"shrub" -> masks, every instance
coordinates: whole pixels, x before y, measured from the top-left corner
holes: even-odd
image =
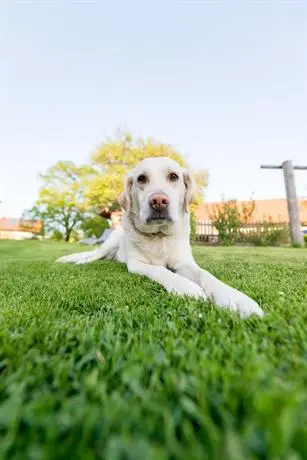
[[[265,238],[263,234],[256,232],[252,232],[247,234],[245,233],[240,235],[240,239],[239,242],[244,243],[245,243],[257,246],[267,246]]]
[[[281,244],[285,244],[288,243],[289,239],[289,233],[288,228],[286,225],[281,228],[271,228],[268,232],[266,236],[266,239],[267,245],[272,246],[277,246]]]
[[[195,215],[193,211],[191,211],[190,216],[190,227],[191,225],[190,240],[192,241],[196,241],[196,219]]]
[[[261,228],[255,231],[245,233],[241,232],[239,240],[241,242],[248,243],[252,244],[256,246],[278,246],[281,244],[287,244],[289,241],[289,232],[287,224],[275,224],[269,221],[262,223]]]
[[[87,219],[82,222],[81,226],[81,230],[83,230],[85,236],[88,237],[94,237],[99,238],[103,233],[105,229],[109,228],[108,220],[99,216],[95,216]]]
[[[69,241],[70,243],[74,243],[79,241],[82,237],[82,233],[79,232],[81,231],[73,230],[71,233]]]
[[[255,203],[252,199],[250,204],[243,203],[240,210],[237,200],[226,200],[228,201],[223,201],[221,205],[215,207],[214,211],[210,217],[214,226],[218,231],[220,240],[223,245],[234,245],[240,238],[240,228],[251,219],[251,217],[255,209]]]
[[[211,216],[212,223],[218,231],[220,240],[222,244],[227,245],[231,245],[235,243],[237,239],[239,229],[241,225],[241,221],[237,204],[236,200],[230,200],[228,201],[224,201],[221,206],[216,207],[213,212]]]
[[[235,199],[221,202],[223,203],[215,207],[214,211],[210,217],[213,224],[218,231],[220,242],[224,245],[231,245],[237,243],[248,243],[257,246],[277,246],[281,244],[285,244],[289,242],[289,236],[288,225],[284,223],[276,224],[270,219],[260,224],[255,224],[255,230],[253,230],[253,226],[250,222],[255,209],[255,201],[251,200],[248,204],[243,202],[240,207]]]
[[[50,240],[55,241],[63,241],[64,239],[63,235],[60,230],[56,229],[54,229],[50,238]]]

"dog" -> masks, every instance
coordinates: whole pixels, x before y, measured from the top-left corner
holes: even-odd
[[[193,199],[195,191],[195,183],[190,172],[168,157],[156,157],[142,160],[126,178],[124,190],[118,200],[124,212],[122,226],[114,231],[98,250],[61,257],[58,262],[65,263],[86,264],[102,259],[113,259],[126,264],[129,272],[147,277],[154,281],[160,283],[168,292],[178,295],[205,299],[212,298],[218,307],[232,310],[244,318],[254,314],[261,318],[264,313],[256,302],[243,293],[219,280],[208,272],[197,265],[193,257],[190,242],[190,222],[189,205]]]

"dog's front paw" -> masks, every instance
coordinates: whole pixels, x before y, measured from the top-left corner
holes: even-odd
[[[235,299],[233,303],[241,317],[246,318],[252,315],[255,315],[259,317],[263,317],[264,313],[260,306],[254,300],[243,294],[243,295],[239,296]]]
[[[252,315],[255,315],[259,317],[263,317],[264,313],[260,306],[252,299],[245,294],[232,288],[226,288],[222,294],[222,295],[215,299],[218,305],[222,307],[227,308],[238,313],[242,318],[246,318]]]

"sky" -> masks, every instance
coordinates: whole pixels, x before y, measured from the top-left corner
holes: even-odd
[[[135,135],[150,136],[172,145],[185,155],[194,168],[208,169],[210,178],[205,200],[214,201],[222,197],[248,199],[253,193],[255,198],[279,198],[285,196],[282,171],[259,170],[261,164],[278,164],[290,158],[296,164],[307,165],[307,2],[257,1],[140,1],[81,1],[65,0],[43,1],[1,0],[0,9],[0,199],[0,216],[17,217],[36,200],[39,184],[37,175],[59,160],[71,160],[79,164],[86,162],[96,147],[119,128],[129,131]],[[307,171],[297,171],[296,185],[299,196],[307,196]]]

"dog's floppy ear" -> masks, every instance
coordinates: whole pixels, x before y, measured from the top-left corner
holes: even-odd
[[[185,192],[184,203],[184,210],[185,212],[189,212],[189,204],[195,199],[196,193],[196,185],[192,174],[189,170],[185,169],[184,168],[183,173],[184,183],[186,188]]]
[[[127,211],[130,209],[131,199],[131,189],[133,181],[131,176],[127,176],[125,183],[125,187],[123,192],[120,194],[118,198],[118,202],[122,208],[126,211]]]

